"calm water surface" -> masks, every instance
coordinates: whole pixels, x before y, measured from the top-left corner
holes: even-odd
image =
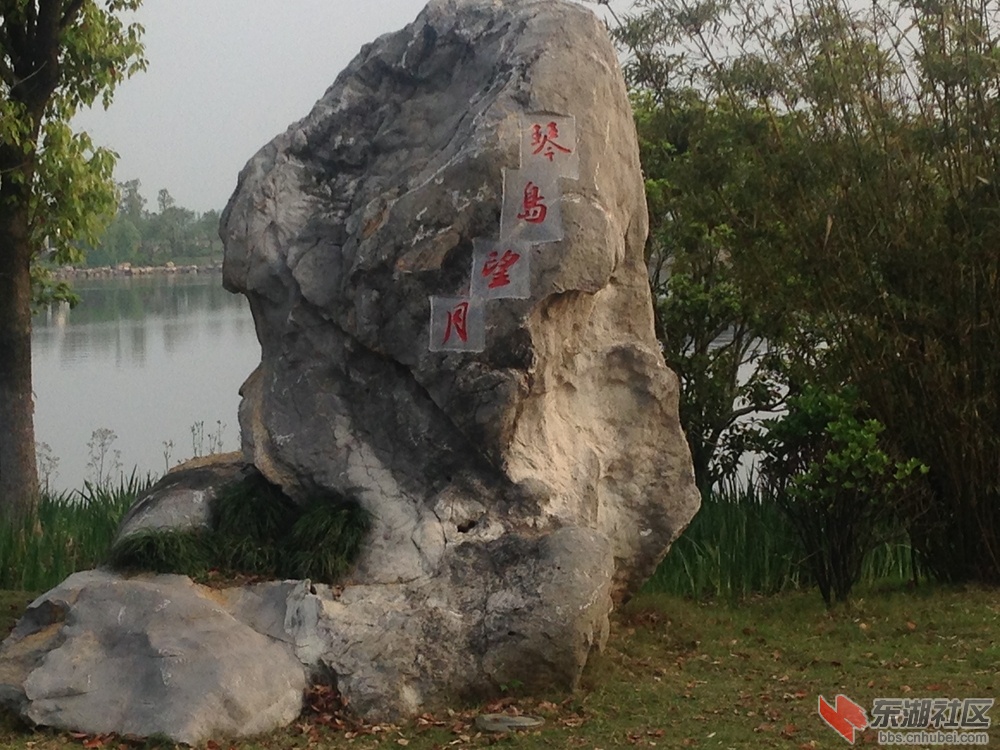
[[[36,441],[47,444],[59,462],[49,480],[54,489],[71,489],[96,476],[88,443],[96,430],[111,430],[117,435],[107,454],[110,463],[118,450],[122,467],[128,474],[134,465],[141,473],[162,474],[167,465],[207,450],[220,430],[224,450],[236,450],[240,444],[237,418],[238,388],[260,360],[260,351],[246,299],[223,290],[219,274],[80,280],[74,287],[83,300],[73,311],[64,305],[51,307],[35,317],[33,340]],[[192,435],[192,428],[201,422],[205,433],[200,439]]]

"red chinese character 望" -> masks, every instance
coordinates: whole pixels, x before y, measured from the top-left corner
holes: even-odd
[[[497,251],[490,251],[481,271],[483,277],[492,277],[488,285],[490,289],[510,285],[509,269],[521,258],[520,254],[508,249],[500,257]]]
[[[542,202],[546,198],[540,194],[538,186],[533,182],[529,181],[525,187],[524,192],[523,205],[523,211],[517,214],[517,218],[536,224],[544,222],[547,212],[547,208]]]
[[[558,143],[557,139],[559,138],[558,128],[555,122],[551,121],[546,124],[544,132],[540,124],[533,124],[532,129],[531,144],[535,149],[531,152],[535,155],[540,154],[545,157],[551,162],[557,150],[567,154],[571,153],[571,149],[565,147]]]
[[[467,342],[467,318],[469,302],[462,302],[455,306],[452,310],[447,312],[447,322],[446,329],[442,344],[447,343],[451,336],[453,329],[462,342]]]

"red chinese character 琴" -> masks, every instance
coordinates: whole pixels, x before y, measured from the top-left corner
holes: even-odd
[[[553,120],[546,124],[544,131],[541,124],[533,124],[532,129],[531,144],[534,148],[532,152],[535,155],[540,154],[545,157],[551,162],[557,150],[567,154],[571,153],[571,149],[565,147],[558,143],[559,134],[557,125]]]
[[[529,181],[525,187],[524,192],[523,205],[523,211],[517,214],[517,219],[522,219],[530,223],[540,224],[544,222],[547,212],[547,208],[542,202],[546,198],[540,194],[538,186],[533,182]]]
[[[469,304],[468,302],[462,302],[447,313],[447,322],[446,329],[442,344],[449,342],[453,328],[456,334],[462,342],[467,342],[467,319]]]
[[[512,266],[517,263],[521,255],[507,248],[501,257],[496,250],[490,252],[482,268],[481,273],[484,278],[492,276],[488,285],[491,289],[509,285],[511,281],[509,271]]]

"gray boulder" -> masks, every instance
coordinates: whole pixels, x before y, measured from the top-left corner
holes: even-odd
[[[129,509],[119,526],[116,542],[140,532],[181,531],[209,529],[211,502],[221,488],[245,478],[247,467],[240,453],[228,453],[193,459],[172,469]]]
[[[226,607],[226,599],[182,576],[152,576],[127,579],[102,570],[77,573],[33,603],[0,649],[0,701],[34,724],[95,733],[115,732],[143,736],[162,734],[182,743],[196,744],[214,736],[251,736],[292,722],[300,712],[308,674],[288,638],[276,638],[238,620]],[[244,600],[233,608],[254,624],[266,617]]]

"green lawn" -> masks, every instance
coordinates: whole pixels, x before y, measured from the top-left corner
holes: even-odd
[[[843,693],[867,708],[875,697],[993,697],[1000,687],[1000,591],[929,586],[912,591],[860,589],[852,608],[827,613],[817,592],[793,592],[747,600],[738,605],[703,603],[662,595],[642,595],[616,614],[608,649],[587,668],[581,687],[572,695],[520,696],[515,694],[493,705],[454,707],[453,711],[430,714],[402,726],[357,726],[320,693],[312,697],[317,710],[306,715],[297,725],[252,742],[211,742],[208,748],[406,748],[410,750],[500,746],[532,748],[694,747],[703,748],[848,748],[848,744],[823,723],[817,713],[817,697]],[[7,716],[0,723],[0,748],[141,747],[145,745],[111,737],[81,737],[26,729]],[[471,722],[477,713],[486,711],[522,712],[546,718],[543,728],[511,735],[480,734]],[[7,629],[31,597],[21,592],[3,592],[0,600]],[[876,745],[874,733],[869,729],[857,744]]]

